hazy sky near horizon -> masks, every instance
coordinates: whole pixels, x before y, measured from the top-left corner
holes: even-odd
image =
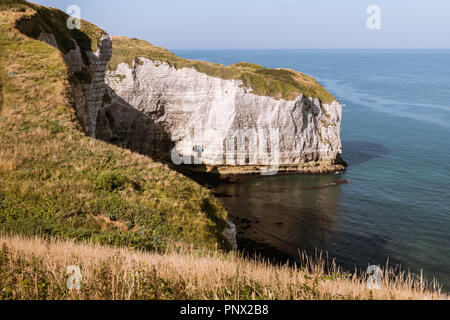
[[[81,17],[99,26],[112,35],[122,35],[144,39],[154,44],[173,49],[211,49],[290,48],[450,48],[450,0],[275,0],[168,0],[164,1],[142,0],[32,0],[32,2],[61,9],[65,11],[69,5],[78,5],[81,9]],[[381,30],[369,30],[366,23],[369,16],[366,9],[371,5],[377,5],[381,10]]]

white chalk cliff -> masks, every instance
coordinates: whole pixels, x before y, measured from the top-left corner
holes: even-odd
[[[97,116],[102,107],[104,94],[106,88],[104,84],[106,66],[112,55],[112,38],[108,35],[102,35],[99,40],[97,52],[85,52],[88,62],[84,61],[80,48],[77,44],[75,49],[63,54],[63,58],[72,75],[71,79],[71,84],[77,115],[83,125],[85,130],[88,135],[95,137]],[[38,39],[45,42],[58,49],[58,44],[53,34],[41,33]]]
[[[133,62],[131,67],[125,63],[119,64],[116,71],[107,71],[105,79],[110,100],[104,107],[108,112],[108,119],[114,124],[116,135],[123,133],[130,139],[136,139],[144,144],[146,139],[154,143],[143,148],[150,153],[161,150],[152,150],[160,139],[169,139],[173,142],[171,155],[173,160],[188,164],[202,164],[209,170],[217,169],[220,173],[229,174],[255,173],[269,164],[279,167],[280,172],[289,171],[320,173],[339,171],[343,167],[340,160],[341,148],[340,130],[342,109],[337,100],[329,104],[322,104],[318,99],[299,95],[296,99],[291,101],[253,94],[251,89],[245,88],[241,80],[225,80],[202,73],[190,68],[177,69],[164,62],[150,60],[146,58],[140,58],[139,63]],[[131,133],[136,128],[146,129],[138,115],[126,112],[130,107],[151,121],[154,133],[146,131],[147,137]],[[161,146],[172,146],[166,140]],[[125,141],[136,148],[134,141]]]

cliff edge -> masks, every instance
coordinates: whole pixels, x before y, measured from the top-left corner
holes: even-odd
[[[176,164],[188,166],[193,170],[214,173],[221,175],[300,173],[332,173],[346,170],[341,157],[342,152],[340,134],[342,108],[336,99],[311,77],[290,69],[267,69],[259,65],[242,62],[229,66],[180,58],[164,48],[156,47],[142,40],[113,36],[113,51],[105,79],[107,87],[105,103],[99,118],[102,125],[97,126],[96,137],[118,142],[123,146],[143,153],[170,160]]]

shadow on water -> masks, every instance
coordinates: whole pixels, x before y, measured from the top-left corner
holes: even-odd
[[[229,211],[233,221],[237,225],[239,243],[243,249],[249,252],[256,251],[266,256],[262,251],[280,251],[292,258],[298,256],[298,249],[312,248],[324,244],[336,222],[336,212],[341,191],[339,184],[333,184],[340,176],[303,176],[293,175],[267,178],[249,181],[244,183],[222,185],[214,189],[216,193],[227,195],[219,198],[221,202]],[[327,185],[331,187],[319,188]],[[259,251],[258,248],[266,248]],[[275,256],[279,256],[278,252]]]
[[[388,254],[385,245],[389,240],[367,234],[353,234],[342,230],[340,226],[340,200],[343,190],[350,181],[346,179],[347,175],[293,175],[264,178],[236,184],[223,184],[215,187],[214,190],[220,201],[229,212],[238,232],[238,247],[250,255],[259,255],[277,262],[292,261],[300,261],[299,251],[313,256],[318,252],[323,252],[345,269],[366,268],[369,263],[385,265]],[[389,150],[380,144],[356,141],[344,141],[345,161],[354,166],[388,154]]]
[[[389,154],[389,150],[384,146],[380,144],[370,142],[354,141],[343,141],[343,147],[345,160],[349,166],[354,166],[362,164],[371,160],[375,158],[382,157]]]
[[[219,198],[222,204],[229,210],[232,220],[236,225],[238,232],[237,238],[239,249],[251,256],[257,255],[269,259],[274,262],[300,262],[300,253],[303,252],[310,256],[314,256],[318,253],[322,253],[332,259],[346,271],[352,271],[356,269],[366,269],[370,264],[385,265],[389,253],[386,247],[389,239],[369,234],[357,234],[341,230],[339,218],[339,200],[346,185],[331,184],[341,176],[290,176],[256,180],[241,184],[227,185],[215,190],[223,196]],[[333,185],[323,189],[313,186]],[[391,261],[391,263],[400,264],[402,261]]]

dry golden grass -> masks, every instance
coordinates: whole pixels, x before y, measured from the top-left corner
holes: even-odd
[[[436,287],[428,286],[424,280],[410,275],[403,277],[393,276],[392,270],[385,271],[381,290],[371,290],[367,289],[365,277],[342,274],[336,269],[325,274],[323,261],[310,262],[305,267],[300,269],[287,266],[275,266],[263,261],[244,259],[232,253],[226,255],[216,251],[201,251],[190,249],[169,250],[163,254],[140,252],[122,248],[113,248],[90,244],[75,244],[69,241],[49,240],[11,236],[0,236],[0,297],[14,299],[283,299],[449,299]],[[68,276],[65,270],[72,265],[80,266],[83,281],[80,290],[68,290],[66,284]]]

